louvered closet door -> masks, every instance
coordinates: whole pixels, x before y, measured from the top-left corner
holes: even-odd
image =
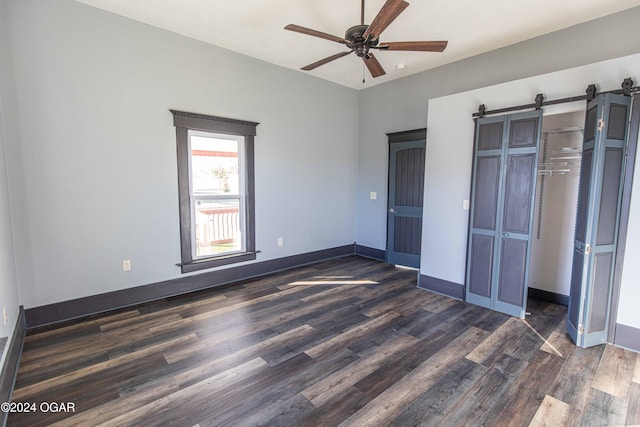
[[[536,180],[537,156],[540,138],[541,111],[495,117],[477,119],[472,185],[466,288],[466,301],[519,317],[524,317],[526,307],[527,285],[533,217],[533,209]]]
[[[588,104],[586,115],[578,200],[567,332],[578,346],[586,347],[606,343],[618,233],[624,162],[630,105],[630,97],[607,94],[598,96]]]

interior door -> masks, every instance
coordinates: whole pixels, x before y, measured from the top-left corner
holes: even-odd
[[[466,281],[466,301],[512,315],[524,318],[526,309],[527,285],[533,218],[533,210],[537,175],[536,170],[540,137],[542,110],[532,112],[477,119],[476,126],[472,187]]]
[[[630,97],[610,94],[604,94],[598,96],[588,104],[586,115],[576,221],[575,238],[567,330],[573,341],[580,347],[587,347],[607,342],[608,326],[615,258],[617,244],[624,161],[630,105]]]
[[[389,178],[387,219],[387,242],[386,255],[388,263],[418,268],[420,263],[425,162],[426,130],[389,134]]]

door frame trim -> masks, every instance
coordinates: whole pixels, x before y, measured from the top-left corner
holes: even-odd
[[[426,140],[426,136],[427,128],[420,128],[422,129],[417,129],[399,132],[387,133],[388,141],[389,144],[393,143],[414,141],[421,140]]]

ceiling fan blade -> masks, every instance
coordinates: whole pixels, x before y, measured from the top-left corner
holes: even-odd
[[[387,0],[367,29],[363,35],[365,41],[369,36],[371,40],[377,40],[382,32],[387,28],[389,24],[395,20],[409,5],[409,3],[403,0]]]
[[[371,74],[373,78],[374,78],[387,74],[379,62],[372,53],[368,53],[366,57],[362,57],[364,62]]]
[[[283,29],[296,32],[325,39],[328,40],[344,44],[348,44],[348,41],[343,38],[308,28],[293,24],[286,25]]]
[[[446,41],[408,41],[406,42],[396,42],[382,43],[374,48],[386,50],[411,51],[443,52],[447,46],[448,42]]]
[[[320,60],[301,68],[302,70],[309,71],[314,69],[320,66],[337,59],[347,55],[351,53],[351,51],[347,51],[349,52],[341,52]]]

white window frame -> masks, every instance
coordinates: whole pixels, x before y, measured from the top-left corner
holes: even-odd
[[[245,142],[245,137],[238,135],[232,135],[188,129],[189,163],[189,185],[191,216],[191,224],[196,224],[196,204],[198,200],[238,200],[240,233],[242,237],[241,242],[241,247],[239,250],[223,252],[216,256],[222,256],[237,253],[241,253],[246,251],[246,204],[245,200],[246,194],[245,188],[246,174],[246,168],[244,148]],[[230,196],[195,194],[193,189],[192,146],[192,136],[229,140],[236,141],[238,145],[239,190],[237,194]],[[196,260],[201,259],[211,258],[211,255],[197,255],[197,250],[196,227],[191,227],[191,243],[192,259]]]

